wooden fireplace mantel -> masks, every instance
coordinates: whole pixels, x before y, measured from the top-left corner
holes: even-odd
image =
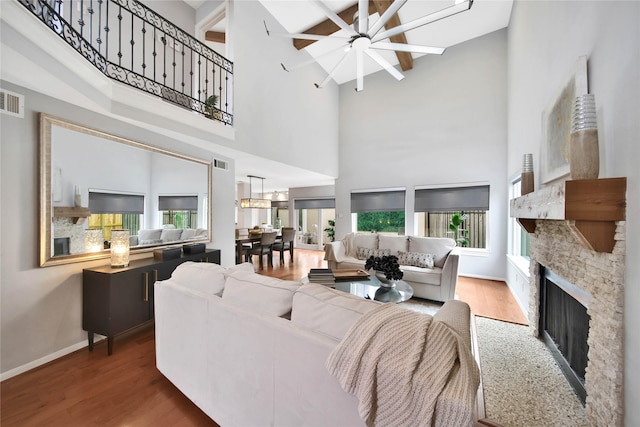
[[[86,218],[91,215],[89,207],[54,207],[54,217],[67,217],[71,218],[74,224],[82,224]]]
[[[563,220],[583,245],[586,248],[594,251],[611,253],[615,244],[616,221],[625,221],[626,203],[626,177],[585,180],[570,180],[549,186],[517,198],[510,201],[510,216],[515,218],[527,232],[534,233],[536,228],[536,220]]]

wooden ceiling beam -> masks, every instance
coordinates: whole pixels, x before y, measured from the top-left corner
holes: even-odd
[[[210,31],[206,31],[205,36],[205,40],[208,41],[221,43],[225,43],[226,38],[226,34],[224,32]]]
[[[341,30],[339,26],[329,19],[326,20],[302,32],[305,34],[322,35],[329,35]],[[352,25],[353,23],[354,16],[358,9],[357,3],[336,14],[344,20],[347,25]],[[294,46],[299,50],[315,42],[314,40],[307,40],[293,39]],[[377,11],[372,0],[369,3],[369,16]]]
[[[413,68],[413,60],[410,52],[403,52],[395,51],[402,70],[405,71],[409,70]],[[391,6],[393,0],[373,0],[376,10],[380,16]],[[393,28],[402,24],[397,13],[389,19],[385,25],[385,29]],[[407,44],[407,40],[404,33],[400,33],[400,34],[390,37],[390,42]]]

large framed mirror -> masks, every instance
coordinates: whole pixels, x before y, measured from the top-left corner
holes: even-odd
[[[131,255],[152,251],[161,247],[181,245],[188,243],[211,241],[211,225],[212,221],[211,194],[212,162],[183,155],[40,113],[40,216],[41,224],[40,263],[41,267],[110,257],[110,234],[113,229],[128,229]]]

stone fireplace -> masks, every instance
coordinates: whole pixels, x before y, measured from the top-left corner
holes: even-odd
[[[552,271],[563,279],[590,295],[587,312],[590,318],[588,336],[588,359],[584,381],[587,396],[585,407],[586,415],[591,425],[623,426],[623,310],[624,288],[625,238],[625,221],[615,221],[615,242],[612,252],[598,252],[585,248],[565,221],[537,219],[532,241],[530,256],[531,290],[529,312],[530,328],[535,337],[540,335],[539,324],[540,302],[541,266]]]

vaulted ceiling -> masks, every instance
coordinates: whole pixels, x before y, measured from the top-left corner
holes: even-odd
[[[513,0],[475,0],[471,9],[467,11],[401,34],[399,40],[391,40],[396,42],[441,47],[449,47],[503,28],[508,27]],[[263,5],[288,33],[333,34],[347,34],[327,18],[323,11],[309,0],[250,0],[260,1]],[[308,60],[310,54],[329,74],[340,58],[340,53],[325,55],[341,42],[331,39],[318,42],[292,40],[291,56],[281,59],[285,63],[294,63],[298,60]],[[284,190],[293,186],[318,185],[329,184],[311,172],[284,165],[278,165],[278,180],[270,179],[265,182],[265,191]],[[397,17],[385,27],[389,28],[401,23],[405,23],[453,5],[455,0],[410,0],[398,11]],[[260,176],[270,176],[270,163],[249,154],[236,160],[236,177],[238,181],[248,182],[247,174],[256,174]],[[405,74],[411,72],[412,62],[423,55],[409,53],[398,55],[392,51],[380,51],[381,55]],[[356,0],[324,0],[325,4],[336,13],[340,14],[349,25],[353,22],[353,15],[358,6]],[[339,84],[353,81],[356,76],[355,58],[350,62],[345,62],[334,76],[334,80]],[[369,6],[370,18],[371,22],[377,20],[381,11],[391,4],[393,0],[371,0]],[[220,22],[211,28],[208,37],[221,42],[224,35],[224,22]],[[364,75],[383,70],[378,64],[372,61],[365,61]],[[195,9],[203,4],[205,0],[183,0]],[[389,75],[390,85],[396,81]]]
[[[471,39],[481,36],[508,26],[513,0],[475,0],[470,10],[400,34],[394,42],[446,48]],[[309,1],[259,0],[270,13],[289,33],[332,34],[347,36],[345,32],[328,19],[321,9]],[[299,40],[293,41],[295,48],[303,48],[329,73],[342,57],[342,52],[338,51],[328,54],[342,43],[342,40],[330,38],[317,42]],[[453,5],[455,0],[409,0],[398,12],[394,20],[387,24],[387,28],[406,23]],[[323,2],[349,24],[353,23],[353,15],[357,8],[356,2],[352,0],[332,0]],[[380,53],[387,61],[405,71],[412,69],[412,61],[424,54],[406,53],[398,55],[392,51],[381,51]],[[356,69],[355,58],[351,57],[334,74],[335,83],[342,84],[350,81],[356,78]],[[370,21],[376,21],[379,16],[392,2],[391,0],[371,0],[369,5]],[[383,69],[375,62],[370,60],[365,62],[364,74],[369,74]],[[291,57],[281,59],[285,64],[303,60],[302,56],[292,53]]]

